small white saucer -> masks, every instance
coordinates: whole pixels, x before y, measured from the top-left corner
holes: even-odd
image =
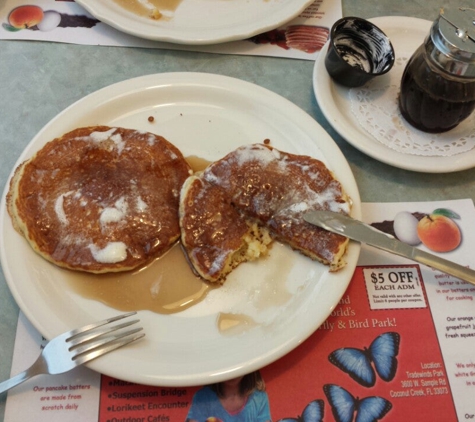
[[[316,98],[322,112],[331,125],[345,140],[364,153],[384,163],[407,170],[430,173],[443,173],[464,170],[475,166],[475,149],[449,156],[427,156],[403,153],[392,149],[377,140],[361,126],[351,109],[350,89],[334,83],[326,71],[324,63],[328,42],[316,61],[313,74],[313,85]],[[396,57],[410,57],[418,46],[422,44],[430,29],[432,22],[416,18],[392,16],[369,19],[373,23],[382,29],[390,39],[396,52]]]

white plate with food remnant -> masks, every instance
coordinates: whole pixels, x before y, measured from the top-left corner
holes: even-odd
[[[160,41],[184,44],[211,44],[244,39],[275,28],[298,16],[314,0],[156,0],[75,0],[99,20],[123,32],[143,38]]]
[[[351,97],[351,89],[333,82],[325,68],[325,56],[328,44],[322,51],[314,66],[313,79],[314,92],[318,103],[325,117],[332,126],[345,140],[364,153],[373,158],[387,164],[407,170],[430,173],[439,173],[461,171],[475,166],[475,149],[449,155],[421,155],[415,153],[415,149],[407,148],[407,152],[403,152],[400,148],[390,148],[387,143],[381,142],[361,124],[354,112]],[[376,25],[383,30],[390,39],[395,50],[396,60],[409,59],[417,48],[421,45],[429,32],[432,22],[418,18],[392,16],[369,19]],[[387,74],[373,80],[369,84],[379,83],[383,86],[389,84],[399,86],[401,79],[397,77],[396,66]],[[458,139],[459,133],[455,130],[440,134],[436,134],[440,145],[449,144],[462,145],[463,141]],[[377,115],[368,112],[376,126],[384,127],[389,133],[391,128],[387,128],[384,122],[377,121]],[[407,122],[403,127],[412,133],[423,133],[411,127]],[[391,120],[395,120],[396,116],[389,112],[391,108],[387,107],[386,112]],[[470,126],[469,132],[473,141],[473,131]]]
[[[190,303],[169,301],[167,305],[156,305],[169,286],[172,291],[183,289],[182,279],[189,278],[191,272],[178,247],[142,271],[104,276],[95,276],[64,270],[42,259],[13,228],[5,206],[5,190],[0,211],[0,256],[7,283],[21,309],[42,335],[49,339],[67,330],[117,314],[122,310],[137,310],[147,336],[142,341],[91,362],[89,366],[96,371],[131,382],[162,386],[188,386],[220,381],[239,376],[266,365],[288,353],[316,330],[330,314],[346,290],[355,269],[360,249],[359,244],[351,243],[346,256],[347,264],[340,272],[330,273],[327,267],[311,260],[280,244],[274,244],[267,258],[251,263],[244,263],[232,272],[222,287],[210,289],[203,294],[201,280],[193,279],[200,288],[190,293]],[[229,77],[196,73],[164,73],[127,80],[102,89],[85,97],[62,112],[43,128],[24,150],[16,165],[30,157],[47,142],[76,127],[100,124],[133,128],[160,134],[176,145],[192,161],[213,162],[241,145],[267,140],[276,148],[293,153],[309,155],[322,160],[333,172],[353,201],[352,216],[361,218],[359,191],[348,163],[335,143],[318,123],[294,104],[274,93],[256,85]],[[111,283],[115,288],[100,292],[103,283]]]

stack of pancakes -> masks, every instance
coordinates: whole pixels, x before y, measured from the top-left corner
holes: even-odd
[[[330,266],[332,272],[344,266],[343,255],[349,240],[306,223],[301,217],[307,210],[324,209],[349,214],[350,202],[340,184],[321,161],[306,156],[289,154],[262,144],[243,146],[223,157],[198,174],[194,174],[180,151],[164,138],[151,133],[116,127],[95,126],[76,129],[48,143],[30,159],[22,163],[15,171],[7,197],[7,207],[15,229],[22,234],[37,253],[55,264],[69,269],[95,273],[126,271],[142,266],[165,253],[180,237],[190,263],[203,279],[213,282],[222,282],[239,263],[255,259],[266,254],[273,240],[278,240],[312,258]]]

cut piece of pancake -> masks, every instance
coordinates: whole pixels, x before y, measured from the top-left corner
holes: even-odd
[[[34,250],[51,262],[69,269],[97,273],[131,270],[148,262],[164,253],[179,238],[180,232],[178,221],[179,194],[183,183],[193,172],[179,150],[164,138],[151,133],[117,127],[95,126],[76,129],[48,143],[30,159],[21,164],[14,173],[7,196],[7,207],[14,226],[28,241]]]
[[[222,281],[229,272],[242,262],[253,260],[267,252],[267,246],[272,240],[267,230],[246,220],[232,205],[229,197],[219,186],[215,186],[205,181],[198,176],[192,176],[187,179],[182,188],[180,207],[180,225],[182,232],[181,240],[191,265],[203,279],[213,282]]]
[[[328,210],[348,214],[350,210],[350,201],[339,182],[322,162],[311,157],[286,153],[266,145],[254,144],[239,148],[209,166],[203,173],[188,180],[183,187],[180,200],[180,220],[182,241],[192,265],[208,281],[224,280],[227,274],[239,263],[246,260],[248,245],[257,250],[255,244],[262,237],[267,241],[260,244],[265,251],[269,243],[269,235],[310,257],[330,266],[330,271],[335,271],[346,265],[343,258],[348,242],[347,238],[329,232],[305,222],[302,217],[305,212],[312,210]],[[257,227],[254,242],[248,243],[244,240],[250,227]]]

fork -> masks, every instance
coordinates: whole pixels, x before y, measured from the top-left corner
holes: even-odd
[[[45,374],[60,374],[68,371],[89,361],[146,336],[141,331],[142,327],[125,330],[125,328],[137,323],[138,319],[131,320],[116,324],[115,322],[135,315],[137,312],[129,312],[61,334],[46,344],[37,360],[26,370],[11,378],[0,383],[0,394],[36,375]]]

